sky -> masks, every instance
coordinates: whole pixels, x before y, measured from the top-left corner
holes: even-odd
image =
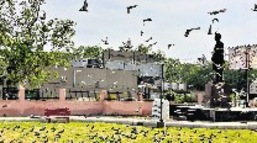
[[[228,47],[233,47],[239,45],[257,44],[257,13],[251,10],[257,2],[256,0],[88,0],[88,8],[89,12],[78,12],[85,0],[46,0],[46,3],[43,7],[47,14],[47,19],[55,18],[70,19],[77,23],[75,28],[76,34],[73,39],[77,47],[81,45],[89,46],[94,45],[99,45],[105,48],[111,47],[116,49],[130,38],[135,47],[141,44],[146,44],[145,40],[153,36],[153,40],[149,43],[157,42],[157,45],[152,47],[153,51],[157,51],[159,49],[165,53],[166,57],[179,58],[181,61],[190,62],[194,61],[203,54],[210,60],[215,43],[214,35],[208,35],[207,33],[213,18],[218,18],[220,22],[214,22],[212,32],[218,31],[222,36],[221,40],[224,44],[226,51]],[[188,37],[183,37],[187,28],[202,27],[197,31],[192,31]],[[226,8],[226,12],[216,15],[210,15],[206,12],[223,9]],[[135,4],[139,6],[131,11],[130,15],[126,13],[126,7]],[[105,39],[105,37],[109,37],[109,46],[102,44],[101,39]],[[143,27],[143,18],[151,18],[153,22],[147,22]],[[168,44],[176,44],[169,49],[167,47]],[[144,31],[144,35],[140,36],[140,30]]]

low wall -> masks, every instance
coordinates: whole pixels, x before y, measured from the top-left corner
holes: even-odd
[[[151,115],[152,102],[134,101],[128,101],[124,102],[120,101],[95,101],[97,102],[91,101],[61,101],[57,100],[49,101],[25,101],[21,102],[17,101],[8,101],[0,100],[0,116],[28,116],[32,114],[34,115],[38,115],[42,116],[44,114],[44,110],[47,108],[51,109],[54,108],[62,108],[66,107],[70,109],[72,115],[100,115],[98,114],[111,115],[115,114],[118,115],[130,115],[147,116]]]
[[[151,114],[152,106],[152,102],[136,101],[73,101],[65,100],[65,92],[61,90],[59,97],[61,98],[58,100],[36,101],[29,101],[24,99],[24,94],[22,90],[20,90],[19,96],[19,100],[0,100],[0,116],[28,116],[32,114],[35,115],[40,115],[40,116],[44,115],[44,110],[47,108],[51,109],[54,108],[64,108],[66,107],[70,109],[72,115],[100,115],[98,114],[111,115],[115,114],[118,115],[131,115],[146,116],[150,116]]]
[[[152,107],[152,102],[134,101],[118,102],[120,101],[104,101],[104,104],[103,113],[108,115],[109,114],[129,115],[131,115],[147,116],[151,115]]]

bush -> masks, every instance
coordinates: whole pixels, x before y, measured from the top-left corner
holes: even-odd
[[[195,97],[192,95],[191,94],[187,95],[181,95],[177,94],[176,96],[175,94],[175,98],[174,101],[177,103],[192,102],[196,101]]]
[[[115,94],[110,94],[106,96],[108,97],[104,100],[109,100],[107,101],[113,100],[117,100],[117,95]]]

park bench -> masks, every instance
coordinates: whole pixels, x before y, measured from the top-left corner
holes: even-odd
[[[59,108],[55,109],[45,109],[44,115],[45,115],[46,120],[50,123],[52,118],[55,117],[53,118],[59,119],[57,118],[62,118],[66,119],[67,123],[68,123],[70,118],[69,119],[70,114],[70,110],[67,108]]]

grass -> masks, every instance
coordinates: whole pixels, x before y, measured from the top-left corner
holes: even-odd
[[[257,132],[250,130],[223,130],[215,129],[193,128],[194,129],[186,128],[163,128],[163,129],[143,127],[139,126],[130,126],[121,124],[105,123],[101,123],[97,122],[93,123],[80,122],[62,123],[53,123],[31,122],[0,122],[0,143],[9,143],[13,142],[26,143],[42,143],[46,142],[51,143],[94,143],[101,142],[105,143],[107,142],[138,143],[145,143],[160,142],[167,143],[172,141],[172,143],[217,143],[253,143],[257,141]]]

